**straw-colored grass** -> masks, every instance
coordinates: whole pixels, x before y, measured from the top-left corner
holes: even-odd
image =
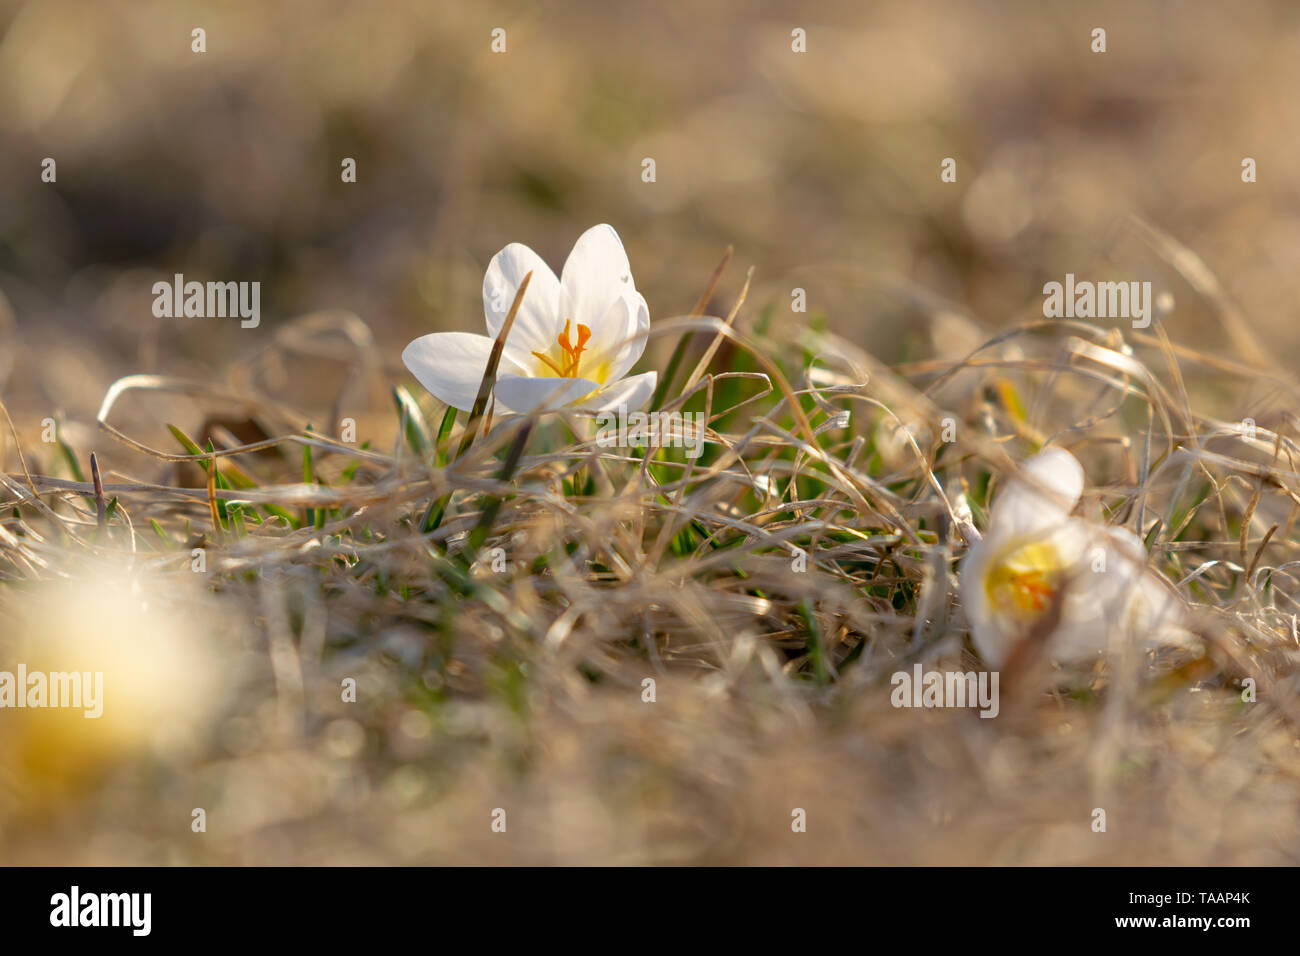
[[[0,477],[0,601],[15,620],[38,580],[78,579],[89,563],[145,571],[175,633],[210,643],[233,685],[179,757],[142,744],[117,759],[39,779],[21,764],[6,764],[0,847],[12,862],[959,863],[1294,863],[1300,856],[1296,588],[1299,492],[1295,377],[1202,352],[1173,336],[1168,313],[1144,331],[1033,317],[993,337],[951,305],[929,302],[929,319],[986,342],[967,356],[888,366],[776,295],[752,293],[737,309],[656,321],[651,335],[681,349],[661,407],[706,413],[707,451],[599,446],[590,419],[564,414],[467,422],[425,395],[395,388],[391,414],[360,418],[355,444],[327,434],[260,383],[311,356],[336,359],[350,373],[338,390],[381,388],[393,363],[354,316],[317,315],[280,329],[275,345],[212,383],[143,376],[119,381],[103,402],[95,448],[121,441],[99,492],[87,472],[89,446],[49,446],[6,426],[8,474]],[[1069,447],[1087,468],[1084,514],[1136,531],[1149,545],[1152,568],[1178,587],[1200,646],[1003,685],[1002,715],[892,709],[889,675],[913,665],[976,667],[955,583],[966,507],[980,526],[1005,474],[1046,442]],[[164,436],[178,393],[211,415],[206,433],[145,440],[119,421],[124,404]],[[1185,274],[1178,304],[1222,305]],[[207,833],[190,832],[193,807],[207,810]],[[791,832],[793,809],[807,811],[807,833]],[[1107,833],[1092,831],[1094,808],[1107,810]],[[490,828],[497,807],[507,811],[506,833]],[[346,678],[357,680],[356,702],[341,700]],[[1242,701],[1243,679],[1256,681],[1256,702]]]

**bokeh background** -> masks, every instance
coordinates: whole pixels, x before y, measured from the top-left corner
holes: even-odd
[[[961,357],[994,331],[1040,313],[1042,283],[1074,274],[1151,280],[1178,303],[1163,321],[1172,339],[1204,353],[1285,369],[1300,356],[1300,111],[1300,6],[1289,2],[817,2],[516,3],[0,0],[0,391],[35,472],[68,475],[64,464],[36,437],[49,416],[78,453],[97,450],[109,474],[157,479],[170,473],[97,432],[94,413],[115,378],[140,371],[233,384],[256,361],[261,385],[317,423],[348,413],[380,444],[395,431],[388,388],[409,379],[398,358],[406,341],[431,330],[482,331],[482,269],[506,242],[527,242],[558,270],[577,235],[599,221],[619,230],[654,320],[688,312],[728,245],[736,255],[711,308],[725,313],[750,265],[755,279],[742,325],[801,286],[817,319],[887,364]],[[161,838],[132,808],[192,802],[183,779],[135,777],[97,799],[100,818],[132,822],[91,832],[75,817],[6,831],[10,860],[287,862],[564,861],[1092,862],[1097,848],[1046,810],[1025,812],[1016,788],[973,796],[978,767],[1036,767],[1041,779],[1071,767],[1070,750],[1047,757],[1023,738],[965,747],[936,733],[905,758],[890,748],[916,727],[886,708],[856,703],[841,717],[875,726],[874,738],[827,740],[800,701],[777,699],[770,715],[752,720],[716,697],[664,692],[664,724],[644,728],[636,700],[541,716],[525,731],[486,706],[460,711],[460,734],[501,742],[506,756],[431,781],[403,768],[374,780],[338,770],[365,750],[365,731],[348,719],[329,722],[317,749],[275,754],[253,739],[275,720],[274,702],[221,732],[229,758],[190,782],[223,794],[227,833],[201,848]],[[1236,861],[1279,862],[1297,843],[1278,840],[1280,802],[1222,728],[1187,732],[1202,763],[1161,766],[1130,806],[1127,849],[1109,862],[1202,861],[1207,847],[1238,845]],[[507,800],[510,754],[542,738],[550,830],[507,855],[478,822],[484,799]],[[220,319],[154,318],[152,284],[181,271],[189,279],[261,282],[261,327]],[[161,448],[169,420],[195,432],[210,406],[154,397],[122,403],[118,426]],[[799,853],[763,837],[761,821],[784,816],[805,779],[823,781],[824,820]],[[298,319],[355,315],[351,338],[277,354]],[[429,726],[394,716],[390,758],[427,755]],[[1251,414],[1249,400],[1192,383],[1225,419]],[[1294,734],[1271,726],[1266,745],[1293,760]],[[643,367],[661,367],[673,342],[653,341]],[[874,801],[912,809],[889,819],[862,808]],[[384,645],[400,659],[412,638],[395,632]],[[1258,183],[1241,182],[1242,158],[1257,160]],[[340,182],[343,158],[357,160],[358,182]],[[1093,28],[1107,30],[1107,53],[1090,52]],[[940,182],[943,158],[957,160],[957,183]],[[57,183],[40,181],[43,158],[57,160]],[[807,53],[791,51],[793,28],[806,29]],[[193,28],[206,30],[206,53],[191,52]],[[507,53],[490,50],[495,27],[506,30]],[[655,159],[657,182],[642,182],[643,158]],[[6,437],[0,470],[18,467]],[[1189,699],[1182,714],[1220,706]],[[245,622],[275,632],[254,610]]]
[[[349,310],[366,321],[390,366],[407,340],[430,329],[480,329],[482,268],[510,240],[532,244],[557,270],[577,234],[599,220],[619,229],[654,317],[687,312],[728,244],[772,298],[799,284],[837,329],[890,361],[911,350],[968,346],[930,333],[928,313],[905,290],[923,290],[995,328],[1040,306],[1043,281],[1096,270],[1176,284],[1161,260],[1122,228],[1131,215],[1164,230],[1199,255],[1279,361],[1296,355],[1300,118],[1289,102],[1300,76],[1300,11],[1291,3],[824,3],[560,3],[82,2],[0,3],[0,284],[19,332],[5,339],[6,400],[34,415],[57,407],[76,419],[92,412],[111,379],[130,370],[207,376],[270,342],[283,322],[314,310]],[[263,322],[255,331],[220,321],[153,318],[151,284],[176,272],[197,279],[261,281]],[[1231,344],[1217,316],[1184,295],[1170,329],[1205,349]],[[957,159],[958,183],[940,183],[941,158]],[[358,160],[358,183],[340,182],[342,158]],[[40,182],[41,159],[57,159],[58,183]],[[1240,161],[1255,158],[1260,181],[1242,184]],[[1107,29],[1107,53],[1089,52],[1095,26]],[[492,28],[506,29],[507,54],[490,52]],[[190,30],[207,30],[207,53],[191,53]],[[791,52],[793,27],[807,30],[807,54]],[[641,182],[641,160],[656,159],[657,183]],[[727,305],[743,272],[723,286]]]

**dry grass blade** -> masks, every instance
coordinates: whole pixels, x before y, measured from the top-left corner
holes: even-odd
[[[504,347],[527,289],[534,273],[530,270],[520,283],[506,318],[493,344],[490,354],[469,419],[467,423],[457,457],[463,456],[475,439],[480,423],[483,419],[496,382],[496,374]]]
[[[723,335],[720,331],[712,340],[683,387],[683,391],[689,391],[700,379],[704,374],[723,341]],[[753,266],[747,272],[744,284],[731,310],[724,321],[725,328],[731,328],[747,296],[754,271]]]
[[[35,495],[36,489],[22,449],[22,445],[9,412],[4,402],[0,401],[0,410],[4,415],[9,432],[15,443],[15,447],[24,476],[31,490]]]
[[[207,462],[207,476],[206,485],[207,497],[215,542],[220,545],[223,537],[222,526],[217,498],[216,479],[217,470],[216,457],[210,456]]]
[[[680,338],[657,385],[650,407],[656,409],[661,408],[672,386],[672,382],[686,354],[692,335],[688,332]],[[694,317],[703,315],[725,270],[734,255],[734,247],[729,245],[701,295],[688,315]]]
[[[97,526],[102,529],[106,523],[107,513],[103,484],[101,479],[97,456],[91,452],[90,462],[96,507]]]

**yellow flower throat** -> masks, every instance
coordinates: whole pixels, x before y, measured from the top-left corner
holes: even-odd
[[[1018,612],[1023,615],[1040,615],[1055,597],[1061,578],[1060,557],[1050,544],[1035,542],[1017,548],[991,568],[985,580],[986,591],[991,602],[997,607]]]
[[[582,323],[577,325],[577,344],[570,342],[571,320],[566,319],[564,330],[557,338],[557,343],[561,350],[562,356],[558,363],[544,353],[537,351],[531,352],[535,356],[559,377],[576,378],[581,357],[592,334],[590,328]]]

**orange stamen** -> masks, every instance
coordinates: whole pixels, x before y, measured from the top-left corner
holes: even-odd
[[[1042,572],[1037,570],[1015,573],[1013,580],[1013,586],[1018,593],[1017,598],[1022,607],[1029,605],[1036,611],[1040,611],[1045,608],[1047,600],[1055,594],[1055,589],[1045,580]]]
[[[576,377],[581,356],[592,334],[590,328],[582,324],[577,325],[577,344],[570,342],[571,320],[566,319],[564,330],[556,341],[565,356],[562,367],[544,353],[533,351],[532,354],[540,360],[560,377]]]

